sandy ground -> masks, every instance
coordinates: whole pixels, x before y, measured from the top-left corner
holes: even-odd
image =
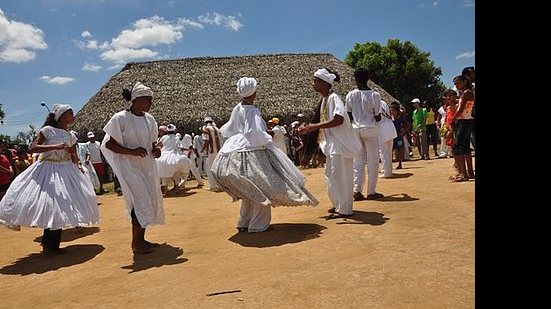
[[[377,191],[387,196],[379,201],[354,202],[355,215],[351,218],[326,220],[329,203],[322,168],[303,170],[308,180],[307,186],[321,202],[317,207],[279,207],[272,210],[273,230],[259,234],[236,233],[235,225],[240,203],[233,203],[227,194],[192,188],[184,196],[165,198],[166,225],[147,228],[148,240],[165,243],[151,254],[133,256],[130,248],[131,226],[124,216],[122,198],[112,194],[99,197],[100,223],[97,227],[64,230],[62,239],[66,254],[52,257],[43,255],[38,241],[42,233],[41,229],[22,228],[19,233],[0,227],[0,242],[2,246],[0,257],[0,308],[320,308],[474,308],[474,181],[453,184],[447,180],[451,172],[452,159],[404,162],[405,169],[396,171],[396,178],[379,180]],[[207,294],[232,290],[239,292],[207,296]]]

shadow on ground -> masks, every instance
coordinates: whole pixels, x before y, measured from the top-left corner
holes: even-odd
[[[157,247],[153,248],[152,252],[144,254],[140,253],[134,253],[133,258],[133,264],[121,267],[122,268],[132,270],[128,273],[131,273],[146,270],[155,267],[160,267],[168,265],[174,265],[183,263],[189,260],[186,258],[179,258],[179,256],[183,254],[183,249],[176,247],[164,243]]]
[[[408,178],[412,176],[414,174],[412,173],[406,172],[408,173],[394,173],[393,172],[392,177],[388,178],[391,179],[395,179]]]
[[[354,210],[353,215],[345,217],[338,217],[332,218],[332,215],[330,214],[320,217],[328,220],[335,220],[339,221],[335,224],[362,224],[377,225],[381,225],[385,223],[390,218],[385,218],[383,213],[375,212],[369,212]]]
[[[97,233],[100,231],[99,227],[73,227],[75,228],[65,229],[62,231],[61,242],[68,242]],[[42,236],[39,236],[34,239],[34,242],[36,242],[40,243],[42,239]]]
[[[419,200],[419,198],[411,197],[409,194],[405,193],[401,193],[399,194],[395,194],[384,196],[386,197],[379,198],[375,201],[390,202],[396,202],[411,201],[415,201]]]
[[[254,247],[261,248],[279,246],[286,244],[295,243],[317,238],[321,236],[321,231],[327,228],[319,224],[296,223],[282,223],[280,224],[274,224],[270,225],[270,229],[261,233],[255,233],[239,232],[229,238],[228,240],[246,247]]]
[[[68,267],[80,264],[92,259],[105,249],[102,245],[92,244],[94,245],[87,244],[89,245],[73,245],[62,248],[65,252],[63,254],[49,255],[42,253],[34,253],[18,260],[11,265],[6,266],[0,269],[0,274],[19,275],[41,274],[50,271],[54,271],[64,267]]]

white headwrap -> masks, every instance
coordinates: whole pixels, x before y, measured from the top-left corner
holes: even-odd
[[[68,110],[72,109],[73,108],[69,105],[63,104],[54,104],[53,106],[52,113],[54,113],[54,117],[55,121],[59,121],[60,116]]]
[[[319,78],[324,81],[332,85],[333,85],[334,80],[336,77],[336,75],[331,73],[324,68],[320,69],[318,69],[314,74],[315,77]]]
[[[136,83],[132,89],[131,94],[131,101],[133,101],[137,98],[142,97],[152,97],[153,95],[153,91],[148,87],[144,85],[140,82],[136,82]]]
[[[237,81],[237,91],[239,95],[243,98],[248,97],[252,95],[256,92],[257,86],[257,81],[253,78],[247,77],[243,77]]]
[[[176,130],[176,126],[173,124],[169,124],[167,127],[167,132],[174,132]]]

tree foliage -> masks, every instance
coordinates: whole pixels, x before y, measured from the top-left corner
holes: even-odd
[[[345,59],[346,63],[354,68],[366,68],[369,70],[371,79],[400,101],[405,106],[408,111],[413,110],[410,101],[414,98],[418,98],[422,101],[427,99],[433,107],[439,104],[439,99],[446,88],[439,78],[442,74],[441,68],[435,66],[433,62],[429,59],[430,53],[419,50],[414,44],[409,41],[401,42],[397,39],[389,39],[386,46],[384,46],[376,42],[356,43],[354,47],[348,54]]]

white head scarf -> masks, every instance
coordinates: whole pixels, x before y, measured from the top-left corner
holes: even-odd
[[[54,113],[54,117],[55,121],[59,121],[60,116],[68,110],[72,109],[73,108],[69,105],[63,104],[54,104],[53,106],[52,113]]]
[[[173,124],[169,124],[167,127],[167,132],[174,132],[176,130],[176,126]]]
[[[148,87],[144,85],[140,82],[136,82],[136,83],[132,89],[131,94],[131,101],[133,101],[137,98],[142,97],[148,97],[148,96],[152,97],[153,95],[153,91]]]
[[[243,77],[237,81],[237,91],[239,95],[243,98],[248,97],[252,95],[256,92],[257,86],[257,81],[253,78],[247,77]]]
[[[336,77],[336,75],[331,73],[324,68],[320,69],[318,69],[314,74],[315,77],[319,78],[324,81],[332,85],[333,85],[334,80]]]

